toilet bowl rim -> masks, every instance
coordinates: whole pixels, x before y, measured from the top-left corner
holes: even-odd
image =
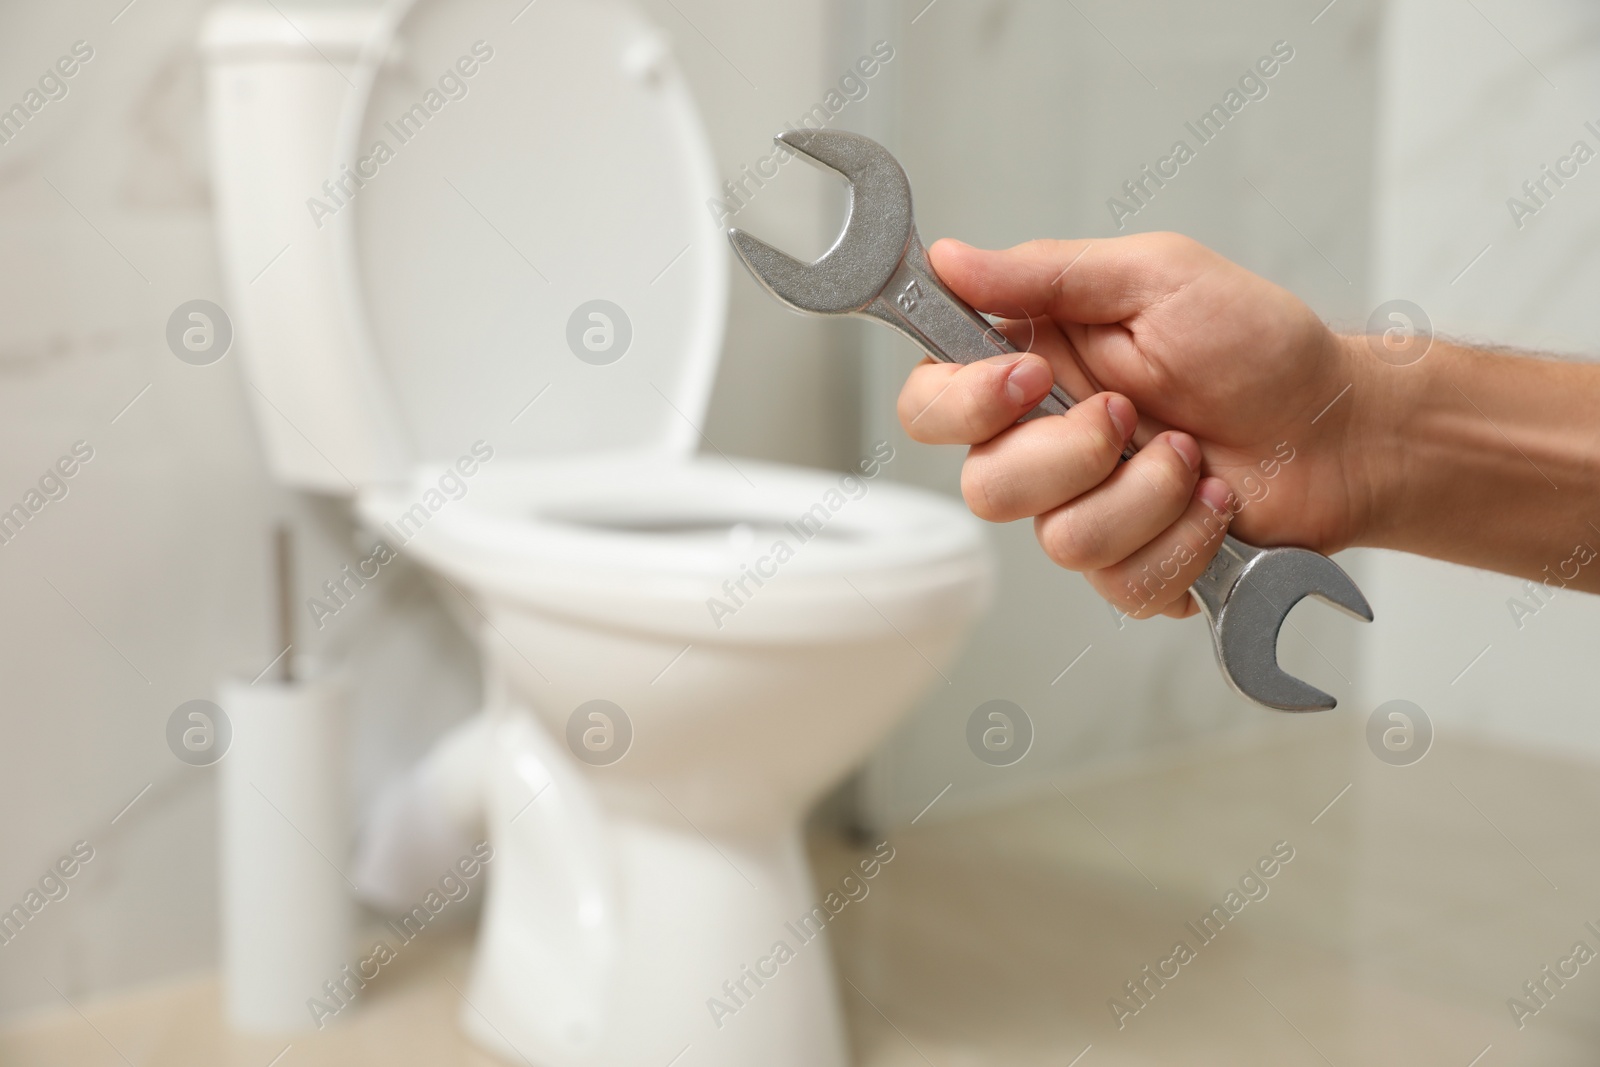
[[[406,483],[370,487],[358,497],[358,510],[367,527],[398,551],[403,547],[452,571],[461,563],[480,575],[502,567],[520,571],[562,569],[560,585],[639,576],[720,580],[740,571],[740,556],[678,543],[654,533],[578,523],[551,514],[591,505],[609,514],[735,522],[743,513],[768,523],[785,516],[792,519],[841,483],[842,473],[761,461],[681,456],[654,450],[552,459],[507,459],[485,464],[470,477],[452,480],[466,485],[459,499],[449,499],[418,529],[395,521],[449,472],[443,465],[419,465]],[[794,552],[782,569],[798,578],[861,574],[913,576],[919,569],[939,570],[953,564],[987,567],[988,546],[980,523],[957,502],[932,491],[885,481],[881,473],[870,480],[856,475],[857,498],[848,496],[829,521],[850,536],[799,543],[793,525],[778,535]],[[618,499],[617,491],[653,493],[649,501]],[[749,559],[761,559],[767,546],[757,542]]]

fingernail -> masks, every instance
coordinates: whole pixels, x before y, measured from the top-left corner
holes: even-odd
[[[1195,471],[1199,468],[1201,457],[1199,446],[1192,437],[1183,433],[1171,433],[1168,438],[1169,444],[1191,471]]]
[[[1008,374],[1006,382],[1006,391],[1012,401],[1019,404],[1037,401],[1049,389],[1053,379],[1050,368],[1040,359],[1022,361]]]
[[[1107,399],[1107,414],[1120,435],[1122,444],[1126,444],[1130,440],[1137,423],[1136,411],[1130,401],[1119,395],[1114,395]]]
[[[981,362],[997,366],[1006,366],[1016,362],[1021,359],[1027,354],[1023,352],[1005,352],[986,358]]]
[[[1224,514],[1231,514],[1233,510],[1231,504],[1233,494],[1226,482],[1216,478],[1205,478],[1200,484],[1197,490],[1197,496],[1213,513]]]

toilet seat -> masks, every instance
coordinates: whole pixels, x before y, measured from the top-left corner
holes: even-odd
[[[945,499],[881,480],[744,460],[735,466],[717,456],[685,460],[648,453],[617,453],[564,460],[496,460],[474,473],[463,496],[440,508],[420,530],[395,524],[447,472],[445,467],[421,467],[411,485],[368,490],[357,505],[368,525],[451,578],[473,587],[604,625],[629,625],[724,641],[837,639],[841,631],[878,632],[886,623],[914,627],[921,613],[970,608],[973,586],[985,587],[989,567],[980,523]]]
[[[720,353],[730,254],[720,227],[703,209],[716,190],[711,148],[666,37],[620,0],[550,0],[525,11],[460,103],[448,103],[405,157],[370,182],[329,225],[345,256],[345,284],[361,344],[387,384],[396,423],[411,440],[404,482],[358,479],[357,509],[379,530],[420,501],[472,439],[494,451],[460,498],[439,509],[414,536],[393,526],[385,537],[488,601],[507,597],[570,618],[677,634],[685,640],[797,642],[881,633],[939,612],[968,612],[988,573],[978,524],[952,502],[886,482],[739,460],[693,457]],[[505,16],[495,0],[400,0],[384,33],[376,37],[343,124],[338,155],[355,159],[418,90],[384,56],[422,73],[444,68],[453,49]],[[632,319],[632,345],[616,362],[591,364],[574,349],[568,316],[592,298],[612,300]],[[544,257],[568,268],[545,279],[534,263]],[[822,532],[813,538],[795,523],[808,512]],[[449,189],[429,167],[448,168]],[[579,110],[551,103],[581,99]]]

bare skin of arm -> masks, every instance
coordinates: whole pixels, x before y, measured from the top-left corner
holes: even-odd
[[[1400,367],[1378,358],[1367,338],[1337,336],[1300,299],[1190,240],[1174,234],[1144,234],[1106,240],[1030,242],[1005,251],[983,251],[946,239],[930,248],[932,264],[946,284],[980,310],[1007,317],[1001,328],[1027,354],[964,366],[927,362],[914,369],[899,398],[899,418],[918,442],[969,444],[962,493],[976,515],[997,523],[1032,517],[1042,549],[1060,566],[1083,572],[1100,594],[1134,617],[1190,615],[1196,610],[1187,590],[1220,546],[1222,527],[1256,546],[1298,545],[1329,553],[1354,545],[1390,548],[1600,593],[1600,477],[1600,367],[1436,342],[1420,361]],[[1067,415],[1018,423],[1054,382],[1081,401]],[[1130,437],[1140,453],[1120,465],[1117,456]],[[1167,578],[1157,590],[1148,579],[1153,570]]]

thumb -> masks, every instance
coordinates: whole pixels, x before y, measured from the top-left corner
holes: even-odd
[[[1000,251],[982,250],[951,239],[941,239],[929,249],[929,259],[943,283],[979,310],[1014,318],[1046,315],[1061,321],[1094,324],[1120,323],[1183,286],[1201,270],[1205,248],[1180,235],[1159,233],[1086,240],[1035,240]]]

